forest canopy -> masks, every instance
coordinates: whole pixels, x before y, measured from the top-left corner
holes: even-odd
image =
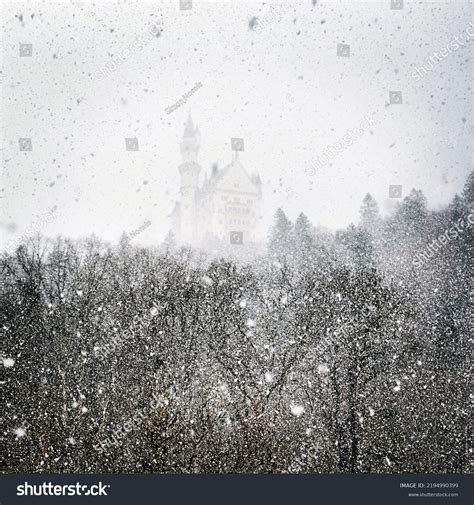
[[[79,241],[33,237],[1,257],[0,311],[3,352],[4,435],[6,442],[2,465],[6,472],[465,472],[472,455],[469,448],[470,298],[474,175],[470,173],[463,193],[442,210],[428,210],[423,192],[414,189],[389,217],[381,218],[375,198],[368,194],[361,203],[360,222],[334,234],[315,228],[306,215],[300,214],[294,223],[279,208],[268,237],[268,252],[245,262],[229,258],[213,258],[200,251],[175,246],[171,235],[159,249],[140,248],[125,241],[114,247],[93,238]]]

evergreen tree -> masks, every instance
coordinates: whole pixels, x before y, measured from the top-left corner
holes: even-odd
[[[176,243],[175,238],[173,232],[169,230],[164,240],[163,245],[164,247],[166,252],[169,252],[174,250],[176,246]]]
[[[463,194],[463,199],[470,213],[473,210],[474,204],[474,171],[472,171],[469,175],[465,184]]]
[[[426,198],[421,190],[412,189],[410,193],[404,200],[395,217],[395,220],[398,221],[400,231],[403,238],[409,238],[414,236],[418,236],[422,233],[426,226],[427,214],[427,209]]]
[[[342,237],[342,241],[349,251],[353,263],[358,270],[363,270],[374,267],[374,249],[370,233],[365,228],[359,227],[355,227],[352,223]]]
[[[379,223],[380,219],[378,205],[375,199],[368,193],[363,200],[360,210],[361,221],[361,225],[365,228],[371,231],[375,231],[375,229]]]
[[[287,217],[282,209],[280,207],[275,214],[275,223],[270,232],[269,247],[270,253],[280,261],[286,262],[287,257],[292,248],[293,230],[293,226],[291,222]]]
[[[306,215],[301,212],[295,222],[294,231],[294,253],[296,258],[301,266],[311,266],[314,260],[314,246],[315,248],[314,240],[311,229],[311,225]]]

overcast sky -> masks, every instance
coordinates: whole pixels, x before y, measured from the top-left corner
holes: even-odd
[[[406,1],[403,10],[390,9],[390,0],[375,2],[304,1],[287,3],[272,17],[270,2],[193,2],[192,10],[180,10],[178,0],[170,2],[2,3],[2,133],[1,228],[3,245],[33,227],[50,236],[81,237],[92,234],[115,242],[123,231],[132,232],[148,220],[153,223],[134,240],[145,245],[159,243],[170,227],[169,214],[179,194],[179,141],[189,111],[200,129],[203,141],[199,159],[205,173],[216,162],[221,168],[231,160],[230,137],[243,137],[246,147],[240,158],[248,172],[259,171],[264,185],[264,209],[267,223],[279,205],[294,219],[303,210],[314,224],[335,229],[357,221],[360,204],[367,191],[376,198],[384,214],[397,202],[387,197],[389,184],[402,184],[404,197],[412,187],[423,189],[432,208],[447,204],[462,188],[472,165],[472,40],[472,3],[460,1],[436,2]],[[375,124],[328,164],[308,173],[312,161],[350,130],[362,124],[370,116]],[[414,70],[429,63],[429,58],[457,38],[464,43],[437,61],[423,78],[414,78]],[[169,114],[165,111],[199,83],[203,84],[182,105]],[[125,151],[126,137],[138,137],[139,151]],[[350,44],[350,57],[337,56],[337,43]],[[389,91],[401,91],[403,104],[389,104]],[[31,138],[32,151],[19,152],[19,138]],[[32,44],[32,56],[19,56],[19,44]],[[150,33],[154,21],[163,29],[158,37]],[[52,206],[58,206],[53,220],[45,219]],[[143,40],[141,50],[136,45],[137,36]]]

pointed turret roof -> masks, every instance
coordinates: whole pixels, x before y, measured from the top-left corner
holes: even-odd
[[[197,132],[198,134],[198,129],[196,128],[195,127],[190,114],[189,112],[187,121],[185,125],[184,133],[183,137],[192,137],[196,135]]]

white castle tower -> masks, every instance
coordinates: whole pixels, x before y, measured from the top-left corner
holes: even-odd
[[[179,166],[179,172],[181,176],[180,192],[181,196],[180,215],[180,224],[179,237],[181,242],[190,243],[195,243],[197,232],[197,220],[196,205],[199,180],[199,176],[201,168],[197,161],[200,145],[200,136],[198,128],[195,128],[190,116],[188,116],[182,140],[180,144],[180,149],[182,157],[182,162]]]

